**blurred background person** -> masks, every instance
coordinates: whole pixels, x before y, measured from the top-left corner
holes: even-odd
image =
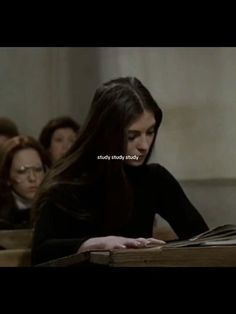
[[[80,126],[75,120],[69,117],[66,116],[62,117],[55,118],[49,121],[43,128],[41,132],[39,137],[39,141],[47,152],[52,165],[56,160],[58,160],[65,155],[65,154],[71,147],[77,139]]]
[[[0,229],[15,229],[30,228],[30,214],[32,202],[39,187],[44,177],[46,171],[49,165],[48,157],[44,150],[37,140],[29,136],[16,136],[6,141],[2,146],[2,152],[0,160]]]
[[[8,139],[13,137],[19,135],[19,131],[17,126],[15,123],[15,122],[8,118],[4,117],[0,117],[0,146]]]

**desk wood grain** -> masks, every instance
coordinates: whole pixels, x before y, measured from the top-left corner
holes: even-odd
[[[236,267],[236,246],[218,247],[199,247],[177,248],[169,248],[159,247],[140,249],[130,249],[98,252],[90,252],[90,262],[95,264],[106,265],[112,267]]]

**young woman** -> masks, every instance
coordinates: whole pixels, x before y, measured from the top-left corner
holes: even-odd
[[[48,159],[41,145],[34,139],[28,136],[16,136],[6,141],[2,147],[0,162],[0,229],[11,229],[30,228],[30,213],[32,202],[39,187],[44,177],[46,169],[48,165]]]
[[[39,263],[75,253],[95,249],[113,249],[118,248],[141,247],[153,242],[160,243],[160,241],[152,238],[152,230],[155,212],[167,220],[180,239],[191,237],[208,229],[202,217],[188,200],[179,184],[175,179],[165,168],[158,164],[147,165],[162,118],[162,112],[149,92],[137,78],[127,77],[112,80],[104,84],[96,90],[86,122],[69,154],[62,159],[49,173],[43,185],[35,205],[38,214],[33,241],[32,258],[33,263]]]
[[[48,153],[50,159],[52,164],[59,159],[65,155],[65,154],[75,142],[78,135],[79,130],[80,126],[76,121],[69,117],[65,116],[66,117],[60,117],[50,120],[44,127],[41,132],[39,137],[39,141]]]

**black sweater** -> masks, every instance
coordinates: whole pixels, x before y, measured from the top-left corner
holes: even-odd
[[[106,236],[103,231],[99,222],[99,195],[94,191],[91,193],[87,192],[77,185],[71,185],[61,184],[55,188],[48,199],[41,208],[41,215],[35,227],[32,251],[32,263],[36,264],[75,253],[83,242],[89,238],[93,237]],[[128,237],[152,237],[154,215],[157,213],[165,219],[171,226],[180,239],[188,238],[207,230],[208,228],[202,217],[190,202],[184,193],[181,187],[174,177],[163,167],[158,164],[152,164],[139,167],[133,167],[127,166],[126,171],[129,179],[133,186],[135,203],[132,218],[129,224],[117,235]],[[86,219],[86,213],[95,213],[94,219]]]

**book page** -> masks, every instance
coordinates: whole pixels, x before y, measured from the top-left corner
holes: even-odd
[[[168,243],[163,247],[170,248],[184,247],[191,246],[199,246],[220,245],[236,245],[236,225],[232,225],[228,224],[230,225],[223,225],[207,231],[191,238],[187,240],[178,241],[170,242],[172,243]]]

